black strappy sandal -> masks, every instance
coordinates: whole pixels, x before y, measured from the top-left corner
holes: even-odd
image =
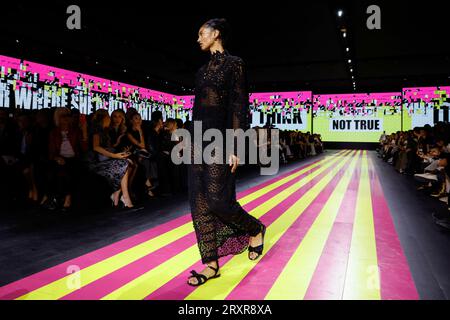
[[[264,238],[266,230],[266,226],[264,224],[262,227],[262,244],[256,247],[250,246],[249,244],[248,251],[248,258],[251,260],[255,260],[259,258],[262,254],[263,252],[264,242]],[[250,256],[251,251],[252,252],[254,252],[258,254],[255,258],[252,259]]]
[[[205,275],[197,273],[195,270],[191,270],[192,276],[189,277],[187,283],[192,286],[199,286],[205,283],[210,279],[220,277],[220,274],[218,274],[219,268],[219,266],[216,268],[213,267],[208,265],[208,267],[214,270],[215,272],[215,274],[214,275],[210,277],[206,277]],[[195,284],[189,282],[189,279],[194,277],[197,279],[197,283]]]

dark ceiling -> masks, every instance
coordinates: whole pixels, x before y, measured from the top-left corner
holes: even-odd
[[[193,80],[195,72],[207,58],[207,54],[201,52],[196,42],[198,29],[203,22],[212,17],[226,17],[233,28],[233,41],[229,49],[231,53],[242,57],[248,65],[249,82],[252,91],[279,91],[310,90],[316,93],[354,92],[348,59],[352,59],[357,92],[398,91],[403,87],[414,86],[441,85],[450,84],[450,36],[449,7],[446,2],[376,1],[292,1],[288,3],[281,1],[264,2],[230,1],[215,9],[215,2],[190,2],[180,6],[176,2],[159,0],[159,2],[127,1],[120,5],[112,2],[71,2],[61,1],[24,4],[18,1],[2,4],[2,25],[0,54],[7,55],[132,84],[178,94],[188,94],[194,85]],[[82,30],[66,29],[67,6],[74,3],[80,5]],[[377,4],[381,10],[381,30],[369,30],[366,26],[367,6]],[[342,37],[341,27],[347,28],[347,38]],[[337,17],[338,8],[343,10],[343,17]]]

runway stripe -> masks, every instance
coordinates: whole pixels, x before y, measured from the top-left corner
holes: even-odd
[[[77,289],[95,281],[118,269],[125,267],[130,263],[145,256],[178,239],[193,231],[191,222],[186,224],[127,250],[125,250],[109,258],[89,266],[81,270],[78,274],[70,275],[66,275],[61,278],[20,297],[18,299],[41,299],[42,293],[48,297],[49,295],[54,299],[60,298],[72,292]],[[73,279],[78,276],[80,280],[80,286],[76,287],[68,285]],[[261,202],[265,201],[267,197],[261,197]],[[268,185],[267,189],[271,188]]]
[[[81,270],[85,269],[107,259],[117,255],[128,249],[133,248],[139,245],[148,246],[150,245],[149,241],[157,239],[161,246],[167,244],[164,240],[168,236],[173,240],[179,239],[190,232],[192,228],[192,223],[190,217],[190,213],[157,227],[120,241],[72,260],[66,262],[12,283],[0,288],[0,299],[13,299],[18,297],[54,282],[64,278],[67,280],[75,275],[68,275],[68,269],[72,266],[76,266]],[[307,172],[313,168],[329,162],[343,154],[347,153],[350,151],[344,150],[334,155],[326,158],[310,165],[300,167],[301,171],[297,169],[292,171],[297,175]],[[278,177],[262,184],[265,190],[272,190],[279,185],[272,186],[269,182],[277,183],[284,178]],[[238,200],[244,206],[246,201],[254,201],[257,195],[253,196],[247,194],[247,200]],[[284,180],[288,182],[289,178]]]
[[[411,275],[410,269],[399,240],[394,225],[378,176],[370,158],[369,161],[369,173],[371,186],[376,240],[378,262],[380,275],[381,291],[381,299],[386,300],[398,299],[405,300],[418,300],[419,296]]]
[[[189,234],[173,242],[166,246],[159,249],[154,252],[132,262],[127,265],[112,272],[97,280],[92,282],[77,290],[61,298],[63,300],[97,300],[107,295],[111,292],[131,281],[149,270],[156,268],[160,263],[169,259],[180,252],[189,248],[189,244],[193,244],[196,240],[194,232]]]
[[[360,182],[359,186],[351,244],[347,271],[345,281],[343,299],[372,300],[377,300],[381,298],[380,293],[380,284],[374,226],[373,213],[368,167],[367,152],[364,151],[361,170]]]
[[[126,285],[140,276],[142,276],[145,272],[149,272],[158,266],[158,264],[170,258],[171,256],[183,251],[189,249],[189,246],[195,246],[196,244],[195,234],[193,233],[190,237],[176,246],[174,245],[169,245],[168,248],[162,248],[157,252],[146,256],[120,269],[105,276],[64,298],[65,299],[98,299],[106,295],[102,293],[111,292],[121,287]],[[256,203],[257,207],[271,198],[270,193],[256,200],[260,203]],[[167,254],[167,250],[171,252],[171,254]],[[333,162],[328,165],[332,166]],[[159,263],[154,263],[155,260]]]
[[[204,267],[199,260],[197,263],[188,268],[182,273],[178,275],[168,283],[145,298],[148,299],[174,299],[178,300],[183,299],[189,295],[194,289],[193,287],[185,286],[180,287],[180,283],[184,283],[187,279],[188,271],[192,269],[200,270],[204,268]],[[318,175],[303,187],[293,193],[290,197],[269,211],[271,212],[262,217],[261,219],[268,227],[279,216],[301,198],[321,180],[332,172],[334,167],[330,167],[329,169]],[[219,286],[226,282],[226,287],[230,287],[230,280],[229,271],[226,266],[228,266],[228,262],[232,257],[227,257],[221,260],[221,266],[226,268],[221,270],[227,273],[227,281],[220,282],[216,282],[215,286]],[[253,263],[246,259],[246,254],[242,254],[245,258],[244,264]],[[208,291],[207,296],[211,297],[212,293]],[[266,237],[269,238],[269,230]],[[342,158],[341,163],[346,159]],[[239,269],[243,266],[239,265]]]
[[[86,268],[99,262],[114,256],[128,249],[167,233],[170,232],[169,237],[174,234],[175,229],[185,225],[190,221],[190,215],[186,215],[163,224],[155,228],[149,230],[117,242],[79,257],[47,269],[6,285],[0,288],[0,300],[7,300],[14,299],[37,289],[64,277],[68,276],[71,266],[76,266],[81,270]]]
[[[334,155],[326,158],[316,163],[306,167],[300,170],[294,170],[285,176],[279,177],[275,180],[268,184],[264,183],[256,189],[249,195],[245,195],[243,191],[242,197],[238,201],[248,203],[258,198],[268,192],[273,190],[278,187],[303,175],[309,173],[316,168],[324,165],[334,160],[342,155],[348,155],[352,150],[344,150]]]
[[[261,193],[260,197],[248,202],[245,207],[246,211],[251,211],[259,205],[261,201],[260,200],[262,195],[271,198],[275,196],[279,193],[301,180],[308,176],[309,176],[319,169],[324,165],[330,162],[326,162],[321,166],[317,166],[307,171],[303,172],[294,173],[291,177],[287,177],[283,180],[286,181],[282,184],[278,182],[272,185],[271,190],[264,193]],[[351,153],[350,149],[349,151],[342,154],[344,157]],[[329,160],[333,162],[333,158]]]
[[[281,217],[268,224],[267,233],[267,240],[265,246],[266,252],[270,252],[271,249],[289,228],[305,210],[317,197],[346,163],[346,162],[352,158],[348,158],[343,161],[340,161],[337,165],[333,167],[331,172],[326,174],[320,181],[313,186],[310,186],[305,194],[297,198],[295,202],[287,208],[281,208],[284,212]],[[249,272],[255,267],[255,263],[249,260],[246,255],[239,255],[234,257],[222,268],[224,273],[226,272],[227,281],[227,286],[218,286],[200,287],[193,291],[186,299],[206,299],[209,297],[221,300],[226,298],[230,293]]]
[[[360,176],[361,159],[359,160],[343,199],[333,226],[319,261],[304,298],[306,300],[335,300],[342,299],[351,243],[353,227]]]
[[[350,182],[351,174],[355,169],[358,157],[353,157],[350,166],[343,174],[342,178],[329,198],[300,244],[264,299],[272,299],[281,300],[279,299],[292,300],[303,299],[316,267],[333,224],[344,195]]]
[[[195,242],[192,247],[160,265],[156,268],[144,274],[140,277],[108,295],[103,299],[140,299],[144,298],[163,285],[178,275],[186,270],[186,266],[192,265],[199,261],[199,256],[197,244]],[[257,218],[270,211],[282,201],[292,195],[295,190],[305,185],[328,167],[334,166],[330,163],[315,172],[301,181],[276,195],[273,199],[263,201],[256,210],[250,213]],[[187,286],[182,286],[178,283],[179,290],[187,290]],[[187,275],[183,274],[184,278],[183,283],[185,284]],[[275,215],[274,219],[278,218]],[[185,255],[188,250],[189,252]]]
[[[176,244],[172,243],[165,247],[161,248],[153,253],[143,257],[122,268],[108,274],[103,277],[64,297],[63,299],[99,299],[111,291],[117,289],[136,278],[146,271],[150,270],[156,266],[155,261],[160,262],[166,260],[171,256],[166,253],[173,254],[185,250],[191,245],[195,245],[195,234],[192,234],[182,242],[176,241]],[[257,207],[262,203],[275,196],[295,183],[297,179],[290,179],[290,181],[266,194],[265,196],[255,200],[243,207],[247,210],[250,211]],[[311,175],[314,171],[298,176],[303,179],[307,174]],[[271,216],[275,211],[271,210]],[[141,268],[145,265],[145,269]],[[318,169],[321,167],[315,167]]]
[[[333,178],[330,182],[296,220],[275,244],[261,259],[258,263],[226,298],[232,300],[238,300],[243,298],[251,300],[262,300],[267,294],[289,260],[301,242],[316,218],[335,189],[339,181],[348,169],[351,162],[347,162]]]

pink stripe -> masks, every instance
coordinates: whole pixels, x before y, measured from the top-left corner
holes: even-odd
[[[183,239],[162,248],[157,251],[142,258],[106,276],[101,278],[63,298],[72,300],[87,299],[91,300],[98,299],[119,288],[160,264],[174,255],[185,250],[196,243],[195,234],[192,233]],[[273,196],[270,192],[252,202],[251,206],[257,206],[265,202]],[[280,187],[284,189],[288,187],[288,183]],[[248,210],[248,204],[243,207]]]
[[[192,232],[187,235],[161,248],[156,251],[141,258],[101,278],[62,298],[62,300],[97,300],[103,297],[121,287],[164,262],[180,252],[185,250],[195,242],[195,234]]]
[[[239,197],[244,197],[265,187],[273,183],[285,178],[302,170],[311,165],[316,164],[324,159],[319,159],[315,161],[307,164],[306,164],[295,169],[278,176],[276,177],[278,178],[272,179],[267,181],[245,190],[239,193]],[[322,166],[327,163],[333,160],[334,158],[330,155],[329,158],[325,158],[325,160]],[[344,155],[348,152],[346,151],[340,155]]]
[[[186,282],[189,270],[193,269],[200,270],[204,267],[201,263],[201,261],[199,261],[188,268],[173,279],[158,289],[145,298],[147,300],[182,300],[192,292],[195,288],[188,286]],[[332,168],[329,168],[315,178],[309,183],[304,186],[276,206],[269,212],[259,219],[267,226],[268,226],[280,216],[300,198],[311,188],[325,176],[331,172]],[[223,265],[233,256],[227,256],[219,263]]]
[[[303,213],[288,229],[272,248],[261,259],[261,260],[226,298],[228,300],[238,300],[242,299],[255,300],[263,300],[290,259],[298,247],[309,230],[349,166],[351,161],[346,163],[306,209]]]
[[[82,269],[113,256],[123,251],[133,247],[171,230],[183,224],[187,223],[191,220],[190,215],[184,215],[161,225],[125,239],[89,253],[37,273],[4,286],[0,288],[0,300],[8,300],[17,298],[68,275],[67,271],[69,266],[75,265]]]
[[[309,175],[310,175],[321,168],[322,167],[329,161],[325,161],[327,162],[325,163],[305,172],[297,177],[291,180],[286,183],[275,188],[266,194],[264,194],[268,197],[265,199],[269,199],[275,196],[284,190],[290,187],[304,178]],[[250,211],[257,207],[261,204],[260,198],[256,198],[258,199],[253,200],[246,204],[245,210]],[[294,170],[297,171],[299,170]]]
[[[180,217],[153,228],[94,251],[37,273],[11,283],[0,288],[0,300],[7,300],[14,299],[48,284],[68,275],[67,271],[69,266],[75,265],[83,269],[133,247],[167,232],[191,221],[190,212]],[[265,186],[280,180],[291,173],[286,173],[257,186],[250,188],[252,193]],[[249,194],[248,189],[237,194],[237,197],[240,198],[244,195]],[[311,164],[307,164],[291,172],[295,172],[310,165]],[[252,205],[258,202],[253,201]]]
[[[306,300],[335,300],[342,299],[351,243],[356,205],[356,201],[358,194],[358,189],[360,177],[360,169],[361,159],[358,159],[357,165],[343,199],[337,216],[314,274],[304,298]]]
[[[98,299],[119,288],[160,264],[174,255],[185,250],[196,243],[195,233],[190,233],[189,235],[156,251],[103,277],[64,297],[62,299],[73,300],[87,299],[92,300]],[[290,182],[285,184],[244,206],[247,211],[262,204],[297,181],[294,179]],[[309,175],[307,173],[300,176]],[[316,170],[322,166],[318,166]]]
[[[418,300],[419,296],[410,272],[410,269],[405,256],[396,232],[389,208],[385,199],[379,179],[371,160],[369,160],[369,171],[371,187],[372,199],[377,250],[377,255],[379,267],[381,287],[381,298],[384,300]]]

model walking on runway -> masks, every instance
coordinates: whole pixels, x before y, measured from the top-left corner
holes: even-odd
[[[199,274],[193,269],[187,283],[193,286],[204,284],[208,279],[220,277],[218,259],[223,256],[240,254],[248,249],[248,258],[255,261],[262,253],[266,227],[257,219],[244,210],[236,200],[235,179],[236,170],[239,162],[236,150],[227,156],[224,148],[223,157],[221,163],[204,164],[188,164],[189,196],[192,218],[202,262],[206,266]],[[213,128],[220,130],[225,140],[225,129],[247,129],[248,119],[248,97],[244,64],[241,58],[229,54],[224,48],[227,43],[229,32],[228,23],[223,19],[211,19],[201,26],[199,31],[198,42],[202,50],[210,52],[210,60],[196,73],[195,94],[192,122],[189,129],[193,138],[193,131],[194,121],[201,121],[202,127],[202,135],[205,130]],[[204,149],[205,145],[201,145],[200,152]]]

